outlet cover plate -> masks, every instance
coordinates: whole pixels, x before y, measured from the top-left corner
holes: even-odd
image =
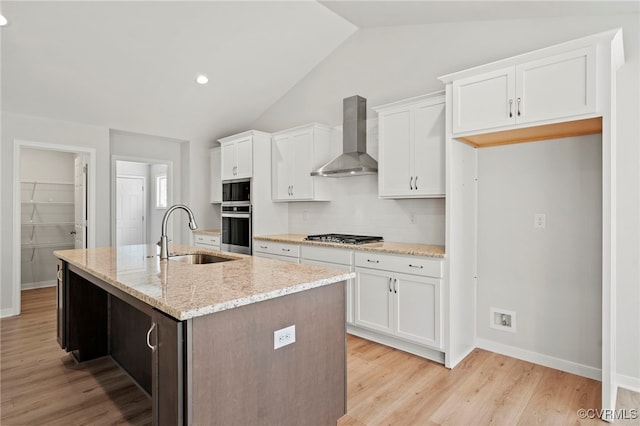
[[[292,325],[285,328],[278,330],[274,331],[274,350],[278,349],[285,346],[295,343],[296,339],[295,332],[295,325]]]

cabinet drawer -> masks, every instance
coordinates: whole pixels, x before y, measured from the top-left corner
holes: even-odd
[[[220,236],[218,235],[207,235],[197,234],[194,239],[195,241],[196,246],[202,245],[205,246],[214,246],[219,247],[220,245]]]
[[[382,254],[367,252],[355,252],[355,266],[359,267],[375,269],[393,272],[435,277],[439,278],[442,277],[442,261],[423,257],[411,256],[401,256]]]
[[[259,252],[290,257],[298,258],[300,253],[300,247],[297,245],[284,243],[263,241],[255,241],[253,249],[255,252]]]
[[[302,259],[312,260],[322,262],[326,262],[344,265],[352,265],[352,251],[336,248],[321,247],[304,245],[300,247],[300,254]]]

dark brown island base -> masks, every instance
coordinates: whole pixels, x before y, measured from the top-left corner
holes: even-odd
[[[58,341],[79,363],[107,355],[112,357],[152,399],[153,425],[334,425],[346,411],[345,281],[353,277],[353,273],[175,245],[171,254],[204,253],[217,256],[216,263],[191,264],[175,259],[159,261],[155,245],[121,247],[58,251]]]

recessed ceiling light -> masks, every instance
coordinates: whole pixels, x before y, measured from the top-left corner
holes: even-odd
[[[204,75],[198,75],[196,79],[196,82],[199,84],[204,85],[208,83],[208,78]]]
[[[0,26],[6,26],[8,22],[6,18],[1,14],[0,15]]]

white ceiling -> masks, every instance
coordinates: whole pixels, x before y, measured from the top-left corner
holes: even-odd
[[[176,138],[213,140],[217,137],[243,130],[314,68],[358,28],[465,21],[623,13],[638,13],[640,2],[605,2],[436,1],[196,1],[95,2],[91,1],[5,1],[1,3],[2,12],[9,20],[9,25],[2,28],[2,109],[6,111],[96,125],[111,128]],[[198,73],[208,74],[209,85],[199,86],[193,81]]]

